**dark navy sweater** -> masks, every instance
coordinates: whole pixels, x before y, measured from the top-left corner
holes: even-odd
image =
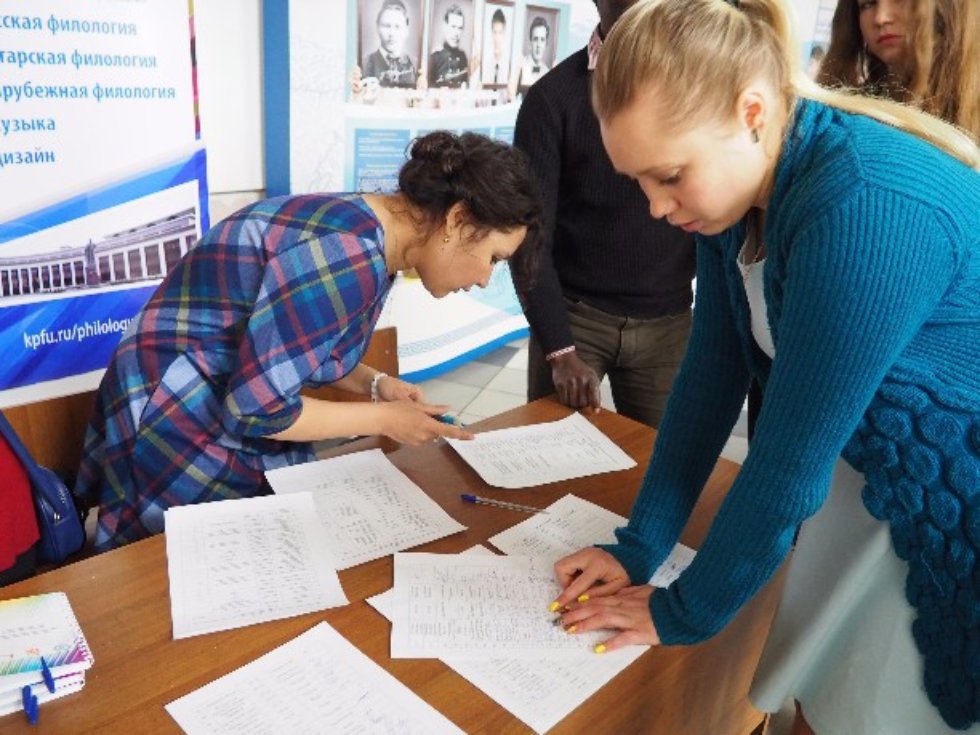
[[[613,314],[638,318],[652,318],[686,312],[691,306],[695,256],[692,238],[682,231],[650,216],[648,201],[636,183],[615,171],[602,145],[598,122],[590,106],[588,52],[585,48],[564,60],[529,88],[517,117],[514,144],[528,155],[541,187],[545,221],[543,255],[535,286],[525,301],[525,314],[545,353],[573,344],[563,295]],[[526,257],[519,249],[514,259]]]

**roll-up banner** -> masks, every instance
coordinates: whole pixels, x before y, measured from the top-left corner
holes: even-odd
[[[209,227],[205,161],[196,111],[193,16],[190,2],[174,0],[3,0],[0,11],[0,408],[94,389],[123,331],[164,275]]]

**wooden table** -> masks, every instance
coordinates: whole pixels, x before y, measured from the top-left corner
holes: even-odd
[[[390,556],[339,573],[350,606],[178,641],[172,640],[165,544],[162,534],[1,589],[0,600],[56,590],[66,592],[96,658],[82,691],[41,706],[39,726],[30,729],[21,713],[0,718],[0,733],[113,733],[180,732],[163,705],[249,662],[323,620],[468,733],[525,733],[528,728],[466,680],[437,660],[391,660],[388,656],[390,624],[363,600],[392,586],[393,564]],[[755,598],[720,635],[698,646],[652,648],[551,731],[555,733],[650,733],[671,735],[750,732],[762,719],[747,701],[748,686],[772,617],[779,578]],[[653,444],[651,429],[613,413],[603,412],[590,419],[640,464],[634,469],[524,490],[502,491],[490,488],[444,443],[396,449],[388,457],[469,530],[422,546],[416,550],[457,553],[524,519],[512,511],[462,504],[458,494],[465,491],[543,506],[570,492],[627,516]],[[721,460],[681,540],[697,548],[738,466]],[[570,410],[544,399],[475,424],[478,431],[560,419]]]

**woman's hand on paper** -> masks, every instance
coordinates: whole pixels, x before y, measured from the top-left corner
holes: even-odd
[[[396,400],[374,406],[384,412],[383,427],[381,433],[397,442],[415,446],[440,438],[473,439],[475,435],[456,425],[442,422],[437,417],[446,413],[450,407],[446,405],[436,405],[423,403],[412,400]]]
[[[649,607],[649,598],[653,590],[650,585],[630,586],[630,580],[623,566],[607,551],[591,546],[560,559],[555,565],[556,578],[565,589],[552,604],[552,612],[561,612],[561,624],[570,633],[580,633],[602,629],[612,629],[619,632],[596,649],[599,654],[629,645],[648,644],[660,644]]]
[[[629,645],[658,645],[660,641],[650,612],[649,599],[654,589],[650,584],[623,588],[613,595],[591,598],[584,602],[571,603],[570,609],[562,615],[562,624],[569,633],[581,633],[608,628],[618,632],[595,648],[597,653],[610,652]]]
[[[555,564],[555,572],[558,583],[564,588],[551,607],[556,611],[566,607],[571,603],[585,596],[592,598],[612,595],[631,583],[625,570],[615,557],[603,550],[595,547],[588,547],[558,560]]]

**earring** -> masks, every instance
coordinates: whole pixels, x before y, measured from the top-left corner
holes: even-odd
[[[753,143],[759,143],[760,137],[758,128],[753,128],[751,131],[751,136]]]
[[[450,242],[450,238],[448,234],[444,236],[443,241],[444,244],[448,244]]]

